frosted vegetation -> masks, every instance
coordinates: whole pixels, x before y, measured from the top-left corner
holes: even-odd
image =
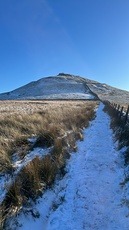
[[[7,101],[5,106],[5,101],[1,101],[0,130],[2,135],[0,145],[1,145],[0,162],[1,170],[0,175],[1,189],[0,187],[1,211],[1,224],[5,227],[5,222],[11,217],[16,215],[23,207],[28,206],[31,200],[35,201],[38,196],[42,195],[43,191],[52,185],[55,179],[56,174],[64,174],[64,170],[66,159],[69,158],[69,153],[72,151],[76,151],[76,139],[83,139],[82,133],[82,129],[88,126],[90,120],[93,119],[95,114],[94,110],[98,106],[98,102],[71,101],[48,101],[50,102],[44,101]],[[27,110],[29,106],[31,109]]]

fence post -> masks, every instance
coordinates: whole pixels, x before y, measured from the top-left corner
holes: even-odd
[[[114,108],[117,109],[117,105],[116,103]]]
[[[128,119],[129,108],[129,104],[127,110],[125,117],[125,125]]]
[[[124,107],[122,105],[120,113],[120,118],[121,118],[123,111]]]
[[[117,110],[119,113],[120,106],[121,105],[118,105]]]

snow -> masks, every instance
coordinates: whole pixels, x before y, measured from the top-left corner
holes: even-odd
[[[33,82],[30,83],[24,86],[12,91],[8,93],[6,93],[0,94],[0,98],[1,100],[18,99],[49,99],[47,100],[54,99],[83,99],[87,100],[95,99],[95,97],[92,93],[89,88],[85,83],[84,85],[84,79],[76,76],[60,76],[43,78],[37,81]]]
[[[13,155],[13,159],[12,159],[14,171],[13,175],[9,174],[5,174],[0,176],[0,202],[2,202],[6,194],[7,190],[7,189],[14,179],[14,178],[18,173],[21,169],[23,167],[24,167],[30,162],[37,156],[40,158],[42,158],[47,155],[51,152],[53,147],[49,147],[51,148],[35,148],[33,149],[35,150],[31,151],[21,159],[19,157],[17,153],[17,152]],[[28,141],[32,142],[35,142],[36,138],[32,138]]]
[[[0,100],[64,100],[82,100],[80,99],[87,100],[91,100],[91,99],[95,100],[99,97],[102,101],[107,100],[111,102],[121,104],[125,103],[128,104],[129,98],[129,92],[112,87],[108,85],[91,80],[81,77],[73,75],[67,74],[60,74],[56,76],[47,77],[39,79],[38,81],[34,81],[27,84],[10,92],[2,93],[0,95]],[[94,95],[96,94],[97,96]]]
[[[94,100],[95,98],[92,94],[88,93],[63,93],[59,92],[59,89],[58,92],[59,93],[46,95],[40,96],[36,96],[36,100],[37,99],[54,100],[52,99],[57,100],[61,100],[65,99],[74,100],[72,99],[76,100],[74,99],[78,100],[76,99],[83,100],[81,99],[88,100]],[[35,99],[35,97],[30,96],[26,99]]]
[[[103,230],[125,230],[129,229],[129,210],[123,202],[125,198],[125,190],[120,184],[124,178],[124,171],[122,157],[121,158],[122,152],[117,150],[117,143],[114,143],[112,130],[110,128],[110,119],[108,115],[103,112],[103,104],[101,103],[97,111],[95,120],[92,121],[88,129],[84,130],[84,142],[78,142],[78,151],[71,154],[71,158],[68,160],[66,168],[67,172],[62,180],[57,179],[55,184],[51,190],[47,190],[37,202],[32,212],[40,214],[39,218],[35,218],[30,214],[20,214],[17,219],[19,223],[19,230],[37,229],[52,230]]]
[[[37,156],[41,158],[42,158],[42,157],[47,155],[51,152],[52,148],[33,148],[35,149],[28,154],[21,160],[19,160],[15,161],[13,165],[15,169],[16,168],[17,170],[15,172],[16,175],[24,165],[24,167]]]

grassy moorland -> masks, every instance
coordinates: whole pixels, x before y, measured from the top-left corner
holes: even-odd
[[[1,211],[0,215],[2,226],[4,226],[5,221],[11,216],[16,214],[23,206],[27,205],[30,198],[34,201],[48,186],[51,186],[57,173],[63,174],[66,160],[70,155],[70,151],[76,151],[76,140],[80,139],[83,140],[82,129],[88,126],[90,120],[94,119],[95,113],[95,109],[98,105],[98,102],[94,101],[0,101],[0,174],[0,178],[4,177],[4,175],[8,175],[9,178],[13,178],[11,183],[7,184],[5,195],[1,203],[0,210]],[[22,160],[32,151],[37,148],[48,148],[51,147],[51,151],[44,157],[35,156],[29,163],[24,166],[16,173],[13,159],[17,154],[18,160]],[[29,141],[30,138],[36,138],[32,146]]]

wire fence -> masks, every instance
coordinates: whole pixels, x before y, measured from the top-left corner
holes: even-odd
[[[119,117],[123,120],[124,118],[124,123],[126,126],[126,124],[129,120],[129,104],[126,110],[123,108],[125,107],[118,104],[114,104],[116,103],[110,105],[114,107],[113,108],[117,111]]]
[[[126,125],[129,121],[129,104],[127,108],[128,109],[123,108],[125,107],[115,103],[111,103],[108,101],[103,102],[106,104],[109,104],[107,105],[114,109],[116,113],[115,112],[116,116],[118,116],[121,120],[124,125]]]

